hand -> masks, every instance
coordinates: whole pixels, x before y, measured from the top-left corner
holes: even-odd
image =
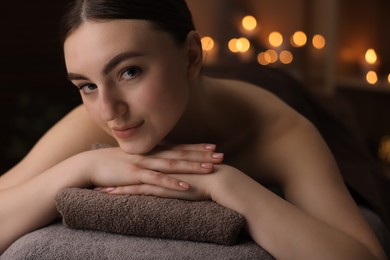
[[[161,196],[166,193],[166,190],[184,191],[189,189],[189,184],[174,177],[176,173],[187,174],[206,174],[212,172],[215,163],[220,163],[223,159],[223,154],[215,153],[215,145],[199,144],[194,145],[189,145],[160,146],[146,155],[137,155],[127,154],[118,148],[106,148],[87,152],[88,158],[84,160],[88,160],[93,163],[87,167],[90,177],[90,183],[98,187],[97,190],[118,194],[122,193],[141,194]]]
[[[148,154],[147,153],[148,157],[158,159],[158,158],[166,161],[161,163],[168,163],[170,167],[169,171],[162,171],[165,173],[208,173],[212,172],[214,164],[220,164],[223,160],[223,153],[215,153],[216,146],[211,144],[180,144],[178,145],[162,145],[158,146]],[[150,162],[146,162],[147,167],[151,167]]]
[[[210,199],[218,203],[227,207],[232,206],[226,201],[227,195],[230,191],[236,187],[241,187],[245,188],[246,181],[254,181],[237,169],[227,165],[219,164],[214,167],[213,173],[209,174],[168,174],[168,176],[180,178],[180,180],[190,184],[190,187],[186,190],[177,190],[160,187],[150,187],[150,184],[141,184],[116,187],[107,191],[109,194],[129,194],[136,195],[141,194],[152,195],[160,197],[181,199],[188,200],[206,200]],[[149,190],[157,191],[157,193],[148,193]]]
[[[214,167],[213,173],[204,175],[196,174],[176,174],[177,177],[191,185],[191,186],[187,191],[178,193],[177,192],[169,191],[170,194],[164,195],[167,196],[181,199],[192,200],[203,200],[210,199],[219,204],[229,208],[233,206],[229,200],[231,193],[243,189],[247,189],[254,180],[241,171],[231,166],[223,164],[219,164]]]

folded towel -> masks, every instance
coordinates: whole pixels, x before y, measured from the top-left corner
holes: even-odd
[[[243,216],[212,201],[189,201],[174,199],[167,199],[150,196],[128,195],[113,195],[86,189],[74,188],[66,188],[56,195],[56,206],[63,218],[63,223],[71,228],[95,230],[130,235],[187,240],[205,242],[210,242],[225,245],[235,245],[238,235],[244,226],[244,220]]]
[[[0,256],[0,260],[51,260],[55,259],[64,260],[74,260],[78,259],[95,260],[109,259],[118,260],[227,260],[270,260],[274,258],[249,238],[244,236],[240,236],[236,244],[231,246],[184,240],[165,239],[123,235],[92,230],[84,230],[70,229],[59,223],[56,223],[27,234],[17,240]]]

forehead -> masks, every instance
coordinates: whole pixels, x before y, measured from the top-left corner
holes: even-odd
[[[175,48],[174,40],[169,34],[161,30],[157,30],[152,22],[141,20],[113,20],[111,21],[91,21],[85,22],[72,32],[67,38],[64,44],[64,49],[65,61],[68,68],[71,67],[77,69],[77,65],[82,66],[84,60],[95,60],[95,62],[102,62],[122,52],[132,51],[152,55],[159,53],[168,51]]]

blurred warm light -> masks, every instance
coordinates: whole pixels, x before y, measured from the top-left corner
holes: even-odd
[[[243,53],[248,51],[250,48],[250,42],[247,38],[243,37],[242,37],[238,39],[237,38],[236,46],[238,50],[238,51]]]
[[[269,57],[269,63],[273,63],[277,62],[278,58],[278,54],[276,50],[270,49],[266,51],[266,55],[267,53]]]
[[[280,61],[284,64],[288,64],[292,63],[293,59],[293,54],[289,51],[285,51],[287,50],[283,51],[282,51],[279,56]]]
[[[388,79],[389,84],[390,82],[390,74],[389,72]]]
[[[369,71],[368,73],[367,71],[366,78],[366,79],[369,84],[373,84],[377,83],[378,79],[377,73],[374,71]]]
[[[367,63],[371,64],[375,64],[377,60],[377,55],[374,49],[368,49],[365,54],[365,59]]]
[[[269,40],[270,45],[274,47],[280,47],[283,43],[283,35],[282,37],[281,33],[275,31],[270,33],[268,38]]]
[[[240,52],[243,53],[247,52],[250,48],[250,42],[247,38],[243,37],[239,38],[240,39],[235,38],[231,39],[228,43],[228,47],[231,52],[236,53]]]
[[[269,64],[271,60],[271,58],[269,54],[265,52],[262,52],[258,54],[257,59],[258,63],[262,65],[264,65],[264,66]]]
[[[301,31],[296,31],[291,38],[291,42],[292,46],[296,47],[300,47],[304,46],[307,42],[307,37],[305,33]]]
[[[231,39],[228,43],[228,47],[231,52],[235,53],[239,52],[238,48],[237,47],[237,43],[238,39],[236,38]]]
[[[242,20],[242,26],[245,30],[250,31],[254,30],[257,26],[257,19],[256,21],[255,17],[248,15],[249,16],[245,16]]]
[[[390,138],[389,136],[385,136],[383,137],[382,137],[380,142],[379,145],[378,154],[380,158],[384,161],[388,163],[390,163]]]
[[[212,38],[208,36],[203,36],[201,40],[202,48],[205,51],[211,51],[214,47],[215,44],[213,39]]]
[[[313,36],[312,42],[313,46],[317,49],[322,49],[324,48],[326,44],[326,40],[325,40],[324,36],[320,35],[321,34],[317,34]]]

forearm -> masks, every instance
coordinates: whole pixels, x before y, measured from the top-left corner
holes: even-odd
[[[46,171],[34,178],[20,185],[0,191],[0,229],[2,234],[0,237],[0,254],[14,241],[23,235],[31,231],[41,227],[53,221],[57,214],[54,199],[59,190],[66,187],[82,187],[88,185],[88,180],[80,173],[80,169],[73,165],[80,165],[80,158],[76,157],[71,157]]]
[[[223,182],[217,190],[220,193],[212,197],[219,203],[240,213],[245,217],[248,231],[253,239],[278,259],[376,259],[373,255],[366,247],[350,236],[312,217],[298,208],[274,194],[263,186],[252,180],[247,175],[240,175],[235,177],[233,182]]]
[[[156,152],[149,156],[133,155],[124,153],[120,148],[110,148],[87,151],[69,158],[31,179],[11,188],[0,190],[0,229],[2,233],[0,237],[0,252],[4,251],[13,241],[26,233],[49,223],[57,216],[54,199],[57,193],[65,187],[89,187],[93,186],[100,187],[105,191],[110,190],[114,193],[128,193],[161,196],[177,196],[188,189],[187,185],[181,180],[163,173],[172,172],[182,172],[204,174],[209,173],[213,168],[201,166],[203,163],[210,164],[217,162],[212,156],[214,151],[206,148],[202,145],[188,145],[182,148],[178,147],[174,149]],[[187,148],[186,153],[181,153],[183,148]]]

